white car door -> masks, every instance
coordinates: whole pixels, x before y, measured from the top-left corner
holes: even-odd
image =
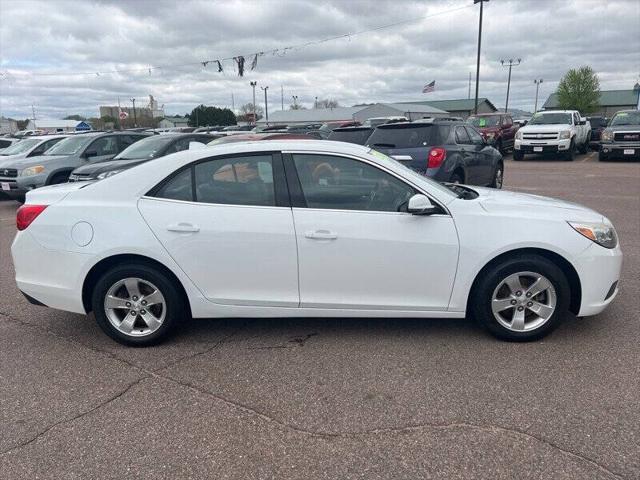
[[[406,182],[377,166],[355,158],[321,154],[285,153],[285,162],[292,197],[294,218],[298,242],[300,299],[301,307],[368,309],[423,310],[447,310],[456,272],[459,245],[453,219],[443,210],[442,214],[421,216],[405,213],[408,199],[418,191]]]
[[[208,299],[219,304],[299,307],[296,239],[280,154],[260,153],[210,158],[196,163],[175,174],[139,202],[139,210],[163,246],[204,295]]]

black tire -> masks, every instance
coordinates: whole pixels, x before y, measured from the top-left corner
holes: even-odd
[[[501,189],[503,185],[504,175],[504,167],[502,163],[503,162],[499,162],[495,170],[493,180],[491,184],[490,183],[490,187],[498,189]]]
[[[570,286],[564,273],[558,266],[546,258],[538,255],[528,254],[507,259],[483,272],[471,295],[469,309],[472,317],[497,338],[509,341],[531,341],[539,339],[553,331],[568,314],[570,302]],[[527,331],[513,331],[504,326],[495,318],[491,306],[494,291],[502,281],[511,275],[520,272],[531,272],[543,275],[552,283],[556,296],[556,306],[555,310],[549,319],[537,328]]]
[[[26,195],[20,195],[16,197],[14,199],[17,203],[24,204],[26,200]]]
[[[67,183],[69,178],[70,173],[57,173],[48,181],[47,185],[55,185],[65,183]]]
[[[92,293],[92,307],[96,321],[100,327],[109,337],[122,344],[130,346],[143,347],[159,344],[176,326],[182,319],[189,316],[189,310],[185,306],[185,301],[178,287],[173,280],[160,270],[145,264],[128,264],[116,266],[104,273],[96,283]],[[127,278],[137,278],[151,283],[158,288],[164,297],[166,308],[165,316],[161,325],[154,331],[144,336],[127,335],[116,328],[107,317],[104,306],[104,300],[110,288],[119,281]],[[143,321],[143,316],[138,315],[135,322]],[[123,310],[125,318],[127,313]]]
[[[513,160],[516,161],[520,161],[524,159],[524,153],[522,153],[522,151],[513,149]]]
[[[454,183],[462,184],[464,183],[464,179],[462,175],[458,172],[456,170],[451,176],[449,182],[452,183],[456,184]]]
[[[574,161],[575,157],[575,153],[576,147],[574,141],[572,140],[569,147],[569,150],[566,151],[563,157],[565,161]]]
[[[494,148],[498,150],[502,155],[504,155],[503,144],[502,146],[502,141],[500,138],[496,143]]]
[[[609,160],[608,156],[606,155],[601,151],[600,151],[598,155],[598,159],[600,162],[604,162]]]
[[[587,154],[589,149],[589,143],[587,139],[579,148],[579,150],[581,154]]]

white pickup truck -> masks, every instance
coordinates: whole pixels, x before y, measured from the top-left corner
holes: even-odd
[[[516,133],[513,156],[513,160],[522,160],[526,154],[562,154],[565,159],[572,161],[575,154],[575,150],[579,149],[581,153],[586,153],[589,145],[591,127],[586,118],[582,117],[578,111],[572,110],[550,110],[535,113],[529,122]]]

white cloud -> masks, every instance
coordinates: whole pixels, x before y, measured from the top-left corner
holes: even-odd
[[[172,113],[186,113],[199,103],[230,107],[232,92],[237,106],[251,100],[250,79],[270,87],[270,109],[280,108],[280,86],[284,85],[286,106],[295,93],[304,104],[312,105],[314,96],[335,98],[343,105],[365,102],[467,97],[468,72],[475,72],[478,8],[470,1],[362,0],[178,1],[88,1],[64,0],[30,1],[0,0],[0,72],[9,72],[0,82],[0,112],[5,115],[21,118],[30,115],[32,103],[40,117],[57,117],[74,113],[96,116],[98,106],[135,97],[141,101],[151,93]],[[539,95],[544,100],[567,69],[586,64],[598,71],[603,88],[629,88],[637,81],[640,70],[640,2],[633,0],[592,1],[588,0],[493,0],[485,5],[480,93],[499,106],[504,106],[507,71],[500,66],[499,58],[523,58],[522,65],[513,69],[510,106],[532,109],[534,92],[533,78],[545,78]],[[150,76],[147,67],[190,63],[298,44],[412,18],[415,22],[287,52],[285,56],[260,56],[257,69],[240,78],[234,73],[232,62],[225,62],[225,74],[218,74],[213,65],[153,69]],[[132,69],[142,71],[109,75],[35,76],[45,72],[91,72]],[[420,93],[423,84],[436,79],[437,91],[427,96]],[[433,13],[470,6],[438,17],[422,18]]]

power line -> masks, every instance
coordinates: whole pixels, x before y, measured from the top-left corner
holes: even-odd
[[[178,64],[151,65],[142,67],[95,71],[71,72],[24,72],[34,77],[97,76],[115,74],[143,72],[149,72],[150,75],[153,70],[168,70],[200,65],[206,68],[207,64],[228,61],[236,61],[240,59],[262,56],[268,54],[282,56],[286,55],[289,51],[298,50],[336,40],[343,39],[349,39],[353,37],[422,20],[466,9],[473,7],[473,5],[465,5],[420,17],[416,17],[374,27],[350,33],[347,33],[294,45],[263,50],[246,54],[234,55],[228,57]],[[8,68],[5,72],[0,72],[0,80],[5,79],[9,74]],[[218,71],[222,71],[219,63],[218,64]]]

